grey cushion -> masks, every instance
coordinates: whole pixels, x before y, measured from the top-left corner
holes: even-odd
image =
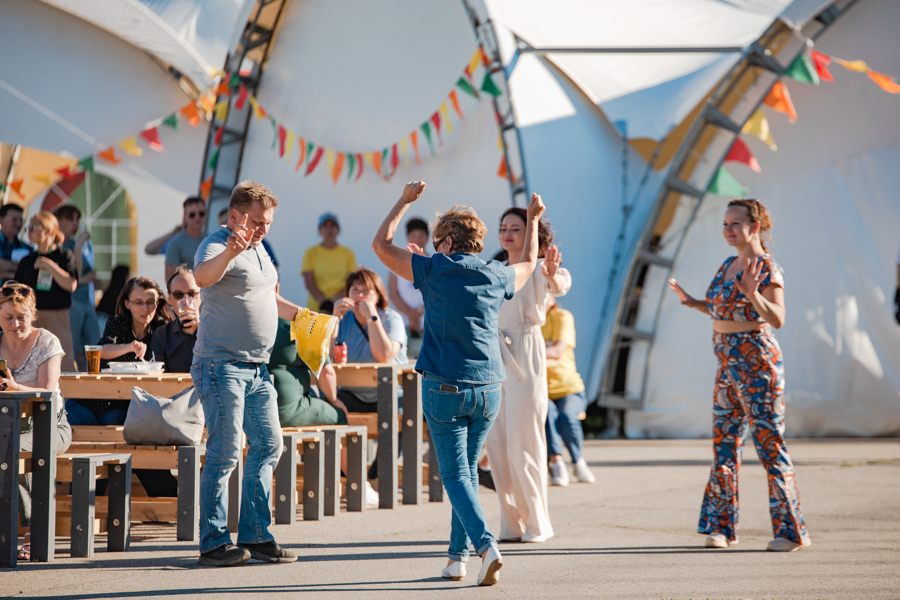
[[[199,445],[203,434],[205,419],[201,403],[195,389],[192,385],[171,399],[157,397],[138,387],[133,387],[131,400],[124,425],[123,436],[126,443],[136,445],[157,445],[190,446]]]

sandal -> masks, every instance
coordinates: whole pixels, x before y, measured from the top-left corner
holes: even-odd
[[[17,556],[17,560],[24,561],[30,561],[31,556],[30,551],[30,543],[25,543],[22,547],[18,552]]]

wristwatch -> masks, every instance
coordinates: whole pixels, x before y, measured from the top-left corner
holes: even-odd
[[[375,322],[379,319],[377,315],[373,315],[371,318],[371,322]]]

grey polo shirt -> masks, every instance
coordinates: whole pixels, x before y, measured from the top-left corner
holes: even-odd
[[[262,363],[268,362],[277,332],[278,318],[275,288],[277,281],[277,272],[262,244],[248,248],[230,262],[221,280],[210,287],[202,288],[198,334],[194,350],[195,363],[197,358],[226,361],[238,361]],[[202,241],[197,251],[194,261],[196,265],[213,258],[225,251],[230,230],[223,227]]]
[[[170,239],[166,245],[165,250],[165,261],[167,265],[177,266],[184,264],[190,269],[194,268],[196,253],[204,238],[195,238],[183,230]]]

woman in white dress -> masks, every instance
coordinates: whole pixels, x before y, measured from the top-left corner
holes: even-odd
[[[549,516],[547,500],[548,477],[545,423],[548,410],[546,356],[541,328],[545,321],[549,298],[565,295],[571,286],[571,277],[568,271],[560,266],[562,257],[557,247],[551,245],[553,239],[548,223],[541,221],[539,228],[539,258],[538,265],[528,282],[512,299],[501,306],[499,320],[501,357],[508,377],[502,384],[501,410],[488,435],[485,446],[501,508],[500,541],[543,542],[554,535]],[[499,235],[501,247],[506,252],[509,265],[520,263],[525,245],[526,211],[520,208],[510,208],[502,216]]]

